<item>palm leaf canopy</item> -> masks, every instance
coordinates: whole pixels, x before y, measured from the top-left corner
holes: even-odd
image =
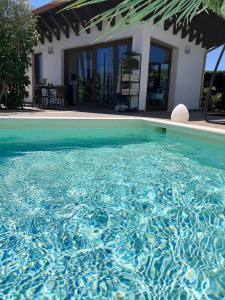
[[[132,25],[136,25],[148,21],[154,21],[155,24],[164,22],[176,16],[176,22],[189,22],[197,15],[203,11],[210,10],[225,18],[225,0],[121,0],[115,5],[93,18],[87,26],[88,27],[95,26],[98,22],[117,17],[124,16],[116,24],[113,28],[109,27],[105,32],[105,34],[111,33],[115,31],[120,32],[125,30]],[[106,2],[110,3],[112,0],[58,0],[59,2],[68,3],[65,9],[79,8],[93,4],[99,4],[103,6]]]

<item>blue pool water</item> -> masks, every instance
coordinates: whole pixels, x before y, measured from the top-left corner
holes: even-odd
[[[218,141],[214,144],[204,136],[197,136],[158,129],[139,121],[85,121],[14,121],[0,121],[0,294],[0,299],[153,299],[159,300],[163,299],[225,299],[225,143]]]

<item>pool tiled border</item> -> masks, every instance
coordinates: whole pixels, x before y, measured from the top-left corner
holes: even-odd
[[[201,131],[224,136],[225,139],[225,127],[224,125],[224,129],[206,126],[198,125],[190,123],[180,123],[162,119],[156,118],[143,117],[121,116],[109,117],[111,116],[105,117],[100,116],[96,117],[92,116],[90,117],[86,117],[56,116],[52,117],[48,116],[16,116],[10,115],[12,116],[0,116],[0,120],[3,119],[24,119],[24,120],[28,119],[32,119],[36,120],[38,119],[43,120],[142,120],[150,123],[156,126],[165,126],[168,128],[173,129],[175,130],[179,128]]]

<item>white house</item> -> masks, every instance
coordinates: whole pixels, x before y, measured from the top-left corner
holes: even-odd
[[[104,31],[107,26],[113,26],[114,20],[110,25],[107,20],[88,30],[82,30],[88,20],[100,11],[104,9],[102,4],[70,11],[62,10],[63,5],[58,3],[50,3],[33,11],[38,17],[38,23],[37,28],[40,34],[40,39],[35,48],[32,70],[30,74],[32,86],[40,85],[44,78],[54,85],[63,85],[66,89],[66,104],[72,106],[96,108],[96,107],[113,108],[119,103],[125,104],[129,97],[130,108],[136,107],[140,110],[146,110],[171,111],[178,103],[183,103],[190,109],[199,109],[204,69],[206,51],[223,43],[225,38],[225,33],[221,31],[225,26],[225,21],[211,12],[210,14],[202,13],[187,25],[179,25],[173,20],[165,22],[163,26],[154,26],[150,21],[138,26],[131,27],[125,32],[118,34],[114,34],[112,38],[103,38]],[[125,73],[123,68],[124,61],[129,61],[131,51],[141,55],[133,56],[134,61],[139,62],[131,72]],[[34,97],[33,88],[30,88],[30,98]],[[124,95],[127,88],[127,94],[134,95],[130,97]],[[219,28],[220,32],[217,37],[215,31]],[[111,6],[116,1],[109,1]]]

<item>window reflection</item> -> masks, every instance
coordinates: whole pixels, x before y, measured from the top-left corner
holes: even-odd
[[[112,103],[112,97],[113,75],[113,50],[112,46],[107,48],[101,48],[97,49],[96,70],[96,102],[100,104]]]
[[[120,84],[120,76],[121,70],[122,54],[128,50],[128,45],[117,45],[110,47],[97,49],[96,68],[96,102],[100,104],[112,104],[112,105],[116,103],[116,95],[118,92]]]
[[[148,78],[147,106],[147,110],[167,110],[168,94],[169,82],[170,60],[170,49],[166,48],[156,45],[152,44],[150,50],[150,58]]]
[[[119,93],[120,85],[120,78],[122,58],[122,54],[130,49],[131,43],[120,43],[110,44],[110,46],[105,45],[103,46],[88,47],[80,50],[71,50],[69,54],[68,64],[69,80],[69,85],[70,93],[69,98],[73,98],[73,101],[69,99],[69,103],[74,104],[83,104],[87,103],[101,105],[105,105],[113,107],[117,100],[117,94]]]
[[[77,66],[77,81],[76,94],[76,98],[77,102],[82,103],[88,103],[93,101],[92,86],[92,51],[90,50],[85,50],[77,54],[76,60]]]

